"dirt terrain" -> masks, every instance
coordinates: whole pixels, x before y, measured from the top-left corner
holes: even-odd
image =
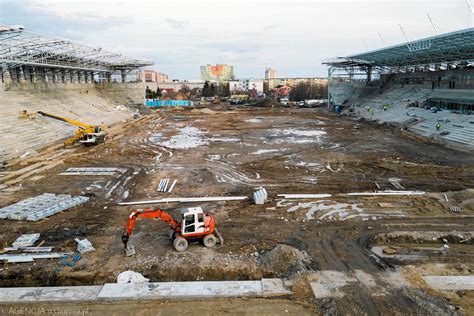
[[[231,309],[243,313],[280,314],[465,314],[474,313],[472,292],[448,293],[431,290],[421,279],[421,275],[472,275],[474,266],[474,157],[471,152],[456,151],[396,129],[342,117],[312,109],[230,107],[220,105],[213,108],[161,110],[135,120],[113,126],[107,143],[95,147],[53,148],[38,157],[25,158],[10,162],[6,175],[49,158],[54,167],[15,183],[0,193],[1,207],[44,192],[91,196],[88,203],[37,222],[1,220],[0,247],[8,246],[22,233],[40,233],[45,246],[55,246],[54,251],[74,252],[76,237],[89,239],[97,250],[84,256],[72,266],[64,266],[54,259],[38,260],[34,263],[6,264],[0,272],[0,286],[88,285],[115,282],[117,274],[125,270],[134,270],[155,281],[222,280],[246,280],[267,277],[283,277],[294,294],[284,299],[243,300],[246,308],[239,306],[238,300],[211,302],[221,313]],[[162,208],[177,216],[181,207],[199,206],[216,217],[217,224],[225,240],[224,245],[211,249],[193,243],[184,254],[173,251],[166,223],[152,220],[138,220],[130,241],[136,247],[136,256],[126,258],[120,236],[132,206],[118,206],[117,202],[146,200],[167,197],[252,195],[257,187],[266,187],[270,198],[266,205],[254,205],[252,200],[193,204],[140,205],[135,208]],[[58,175],[69,167],[121,167],[124,171],[114,176],[72,176]],[[342,281],[338,294],[315,298],[309,282],[321,280],[323,271],[332,271],[330,283]],[[425,192],[422,196],[347,196],[346,193],[401,189]],[[287,193],[325,193],[334,195],[328,198],[304,200],[285,200],[276,196]],[[400,258],[387,258],[375,255],[371,250],[372,245],[383,247],[394,246]],[[145,315],[164,303],[168,310],[183,311],[174,302],[148,302],[140,307]],[[156,192],[161,178],[178,179],[172,193]],[[110,304],[118,316],[124,311],[121,303]],[[87,303],[92,312],[100,313],[102,306]],[[461,213],[450,212],[449,206],[460,206]],[[439,250],[446,244],[450,246],[448,253]],[[403,232],[395,236],[386,235],[393,232]]]

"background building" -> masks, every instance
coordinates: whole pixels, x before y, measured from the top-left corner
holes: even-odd
[[[138,81],[153,82],[155,82],[160,83],[169,81],[168,75],[157,72],[153,70],[144,70],[138,73]]]
[[[234,76],[233,73],[233,65],[220,64],[212,65],[208,64],[200,67],[200,74],[201,80],[206,81],[214,81],[221,82],[228,81],[232,80]]]
[[[267,79],[269,89],[272,89],[278,86],[286,85],[290,87],[294,87],[295,86],[299,83],[304,82],[316,85],[321,84],[327,84],[327,78],[318,77],[300,78],[296,77],[298,78],[279,78]]]
[[[233,80],[229,81],[229,90],[231,93],[240,91],[241,92],[251,92],[256,95],[264,92],[264,80],[258,79],[241,79],[237,80]]]
[[[265,79],[267,80],[276,78],[276,70],[273,69],[269,67],[267,67],[265,71]]]

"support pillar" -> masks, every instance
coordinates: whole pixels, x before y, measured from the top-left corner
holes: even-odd
[[[126,72],[125,70],[121,70],[121,81],[122,83],[126,83]]]
[[[32,69],[31,67],[31,82],[33,83],[37,83],[37,68],[33,67]]]
[[[24,81],[23,75],[24,76],[22,67],[19,67],[15,69],[17,69],[16,78],[17,76],[17,82],[19,83],[23,83]]]
[[[328,72],[328,104],[328,108],[330,108],[331,104],[331,77],[334,70],[333,67],[329,67]]]
[[[10,84],[12,83],[12,79],[11,75],[10,70],[6,68],[6,66],[5,65],[5,69],[2,69],[3,81],[6,84]]]
[[[367,73],[367,83],[368,85],[371,81],[372,77],[372,67],[370,66],[368,66],[366,71]]]

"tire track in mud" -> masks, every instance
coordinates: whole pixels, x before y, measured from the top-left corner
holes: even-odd
[[[240,184],[250,186],[254,186],[263,185],[263,181],[257,178],[257,174],[255,174],[255,180],[243,172],[238,170],[235,166],[225,162],[216,160],[204,159],[207,163],[206,162],[206,167],[216,178],[217,182],[222,183]],[[265,184],[265,186],[269,186],[271,184]]]

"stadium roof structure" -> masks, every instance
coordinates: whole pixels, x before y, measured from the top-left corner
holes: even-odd
[[[384,48],[363,53],[324,61],[323,63],[330,66],[343,68],[352,67],[395,67],[425,65],[431,65],[451,63],[470,63],[474,62],[474,27],[454,32],[439,35]]]
[[[131,70],[147,66],[154,65],[152,61],[127,57],[119,53],[106,51],[101,48],[95,48],[75,43],[68,40],[47,36],[25,31],[22,26],[12,26],[0,25],[0,64],[7,65],[2,68],[11,68],[24,65],[71,69],[88,71],[103,72],[114,72],[120,70]]]

